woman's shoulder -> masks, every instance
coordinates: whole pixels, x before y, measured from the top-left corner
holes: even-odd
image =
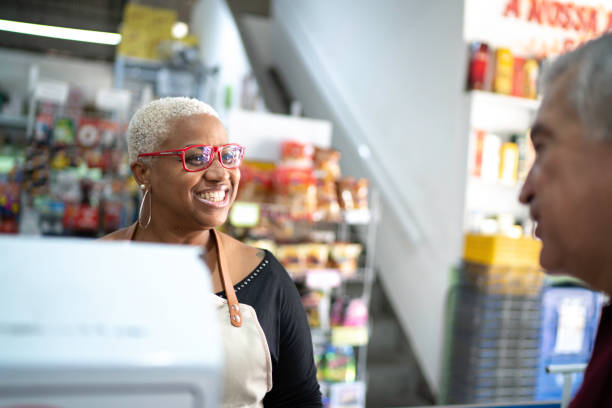
[[[131,240],[134,230],[136,227],[136,223],[108,234],[98,239],[100,240]]]

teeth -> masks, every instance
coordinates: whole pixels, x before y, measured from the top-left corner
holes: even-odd
[[[203,198],[205,200],[213,202],[220,202],[224,200],[225,196],[225,191],[207,191],[209,192],[200,193],[199,196]]]

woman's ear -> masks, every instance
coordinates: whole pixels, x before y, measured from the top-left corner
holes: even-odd
[[[130,168],[131,166],[132,173],[138,185],[143,185],[150,186],[150,167],[141,162],[136,161],[130,164]]]

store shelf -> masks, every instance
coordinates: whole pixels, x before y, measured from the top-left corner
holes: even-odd
[[[528,208],[519,203],[518,199],[522,185],[519,183],[512,185],[508,185],[497,182],[486,181],[475,177],[470,177],[467,184],[466,199],[466,213],[473,212],[479,212],[487,214],[512,214],[519,218],[526,218],[528,215]]]
[[[27,116],[16,116],[0,115],[0,127],[8,128],[12,128],[25,129],[27,126]]]
[[[468,98],[467,102],[470,108],[470,122],[472,127],[492,132],[508,133],[517,132],[523,132],[530,127],[540,104],[539,100],[528,99],[482,91],[472,91],[467,94]]]

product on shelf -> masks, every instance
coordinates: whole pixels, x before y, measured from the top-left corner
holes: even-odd
[[[538,95],[538,88],[539,64],[536,59],[531,58],[526,61],[524,67],[524,75],[525,79],[524,86],[524,97],[532,99],[537,99]]]
[[[470,164],[471,168],[470,172],[472,176],[480,178],[482,174],[482,167],[484,147],[484,141],[486,136],[486,132],[482,130],[473,129],[473,136],[474,140],[473,147]]]
[[[96,119],[86,118],[80,118],[79,124],[77,132],[76,141],[77,145],[83,148],[91,148],[95,147],[99,144],[101,135],[100,135],[98,127],[98,122]]]
[[[471,46],[468,73],[468,90],[476,90],[491,91],[497,93],[536,100],[538,96],[538,89],[539,61],[532,57],[515,55],[507,48],[491,49],[487,44],[480,42],[473,42]]]
[[[338,269],[344,277],[349,277],[354,276],[357,270],[358,263],[358,259],[362,251],[362,248],[361,244],[353,243],[343,243],[340,242],[332,244],[330,256],[332,266]]]
[[[332,345],[328,345],[324,357],[323,370],[323,380],[331,382],[353,382],[356,378],[356,365],[353,347],[351,346],[345,346],[337,347]]]
[[[316,181],[313,174],[312,169],[305,169],[281,167],[276,170],[275,175],[275,202],[283,206],[288,209],[289,215],[292,219],[300,219],[311,220],[316,210],[317,200]]]
[[[369,184],[367,179],[358,179],[347,177],[349,178],[343,178],[338,181],[338,196],[340,205],[343,210],[368,210],[368,186]]]
[[[346,296],[341,296],[334,301],[331,310],[330,322],[332,326],[338,326],[361,327],[366,326],[368,319],[368,311],[366,305],[361,298],[351,299]]]
[[[514,59],[513,72],[513,83],[511,95],[518,97],[525,97],[526,85],[526,72],[525,67],[526,59],[521,57],[516,56]]]
[[[515,184],[517,180],[518,170],[519,156],[518,145],[511,141],[502,144],[500,157],[499,180],[503,183],[511,185]]]
[[[339,162],[341,156],[339,151],[332,149],[326,149],[315,147],[314,154],[314,174],[317,180],[321,180],[331,182],[338,180],[341,175],[340,166]]]
[[[264,162],[244,161],[240,167],[241,173],[241,177],[238,194],[238,200],[243,201],[258,202],[263,203],[272,202],[273,198],[273,184],[275,165],[272,163]]]
[[[483,90],[488,88],[486,84],[487,78],[487,73],[489,69],[490,63],[489,48],[487,44],[478,42],[474,42],[471,47],[471,51],[469,67],[468,89]]]
[[[306,263],[305,265],[307,269],[322,269],[327,267],[330,251],[330,246],[326,244],[311,243],[309,244],[303,244],[306,257]]]
[[[321,221],[336,222],[341,219],[341,211],[338,199],[338,193],[336,183],[333,181],[317,180],[317,205],[316,210],[313,216],[313,221]]]
[[[279,245],[277,248],[277,256],[279,261],[293,278],[300,278],[304,276],[306,269],[306,252],[303,245]]]
[[[312,328],[316,328],[321,327],[322,320],[321,311],[321,304],[324,300],[324,292],[316,290],[311,290],[302,295],[301,299],[303,308],[305,310],[308,321],[309,326]]]
[[[306,168],[312,168],[314,156],[314,146],[310,143],[306,143],[289,140],[282,142],[281,148],[281,165],[285,167]]]
[[[53,132],[53,142],[56,146],[67,145],[73,145],[75,141],[74,121],[70,118],[60,118],[56,120],[55,126]]]
[[[481,179],[488,181],[495,182],[499,179],[500,157],[500,151],[502,143],[500,136],[494,134],[488,133],[484,139],[482,158]]]
[[[510,50],[505,48],[500,48],[495,51],[495,73],[493,81],[493,92],[509,95],[512,93],[513,88],[514,58]]]

